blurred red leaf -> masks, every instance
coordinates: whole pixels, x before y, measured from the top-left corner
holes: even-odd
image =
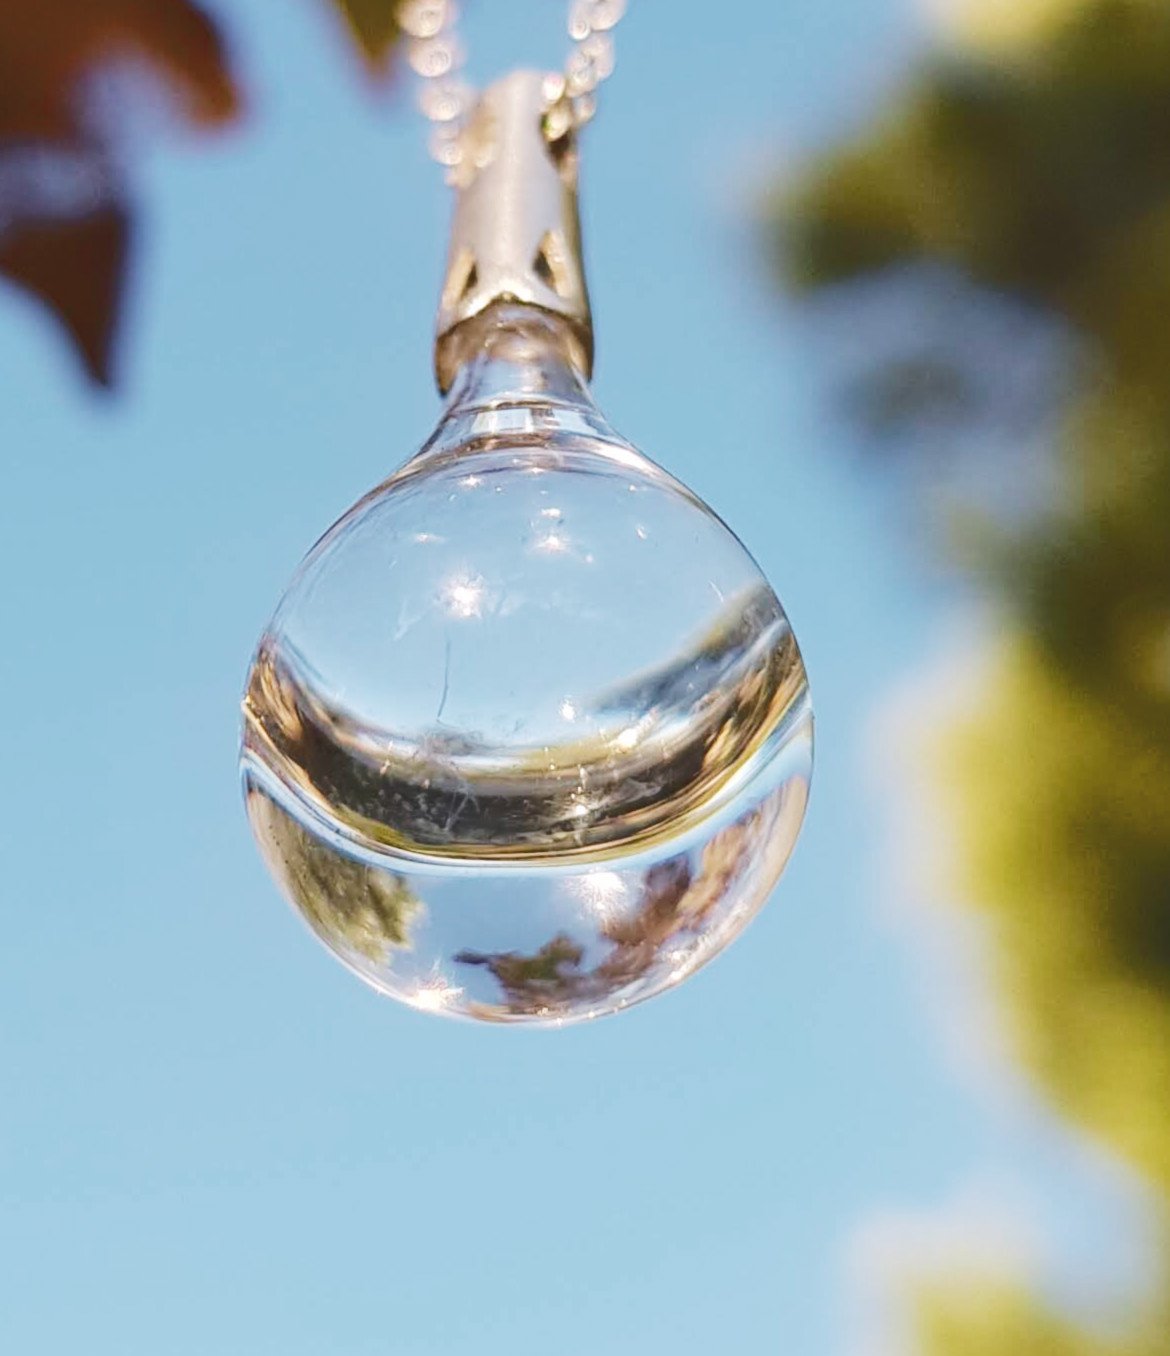
[[[237,95],[228,68],[221,39],[212,21],[190,0],[7,0],[0,0],[0,137],[32,139],[73,139],[85,124],[79,94],[79,81],[101,63],[115,58],[142,61],[163,78],[189,120],[206,123],[228,118],[236,111]]]
[[[109,138],[108,99],[101,116],[89,95],[92,76],[107,66],[139,68],[151,74],[176,111],[190,124],[204,126],[227,121],[238,112],[240,100],[218,28],[196,0],[0,0],[0,275],[35,296],[54,313],[70,337],[92,381],[108,386],[131,223]],[[384,75],[399,35],[396,0],[327,0],[342,15],[372,71]]]
[[[90,114],[84,97],[86,80],[108,63],[140,65],[161,81],[175,108],[192,125],[222,123],[237,113],[239,101],[220,35],[211,19],[190,0],[0,0],[0,273],[41,300],[62,322],[92,379],[108,385],[130,223],[103,129]]]
[[[106,387],[110,384],[111,357],[130,230],[127,214],[121,206],[114,203],[71,221],[41,222],[0,235],[0,272],[41,299],[56,315],[71,338],[92,380]]]

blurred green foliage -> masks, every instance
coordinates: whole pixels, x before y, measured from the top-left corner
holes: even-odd
[[[998,986],[1018,1055],[1063,1112],[1112,1146],[1170,1199],[1170,299],[1170,4],[1145,0],[1069,0],[1042,36],[992,52],[954,49],[928,59],[887,112],[861,138],[812,164],[780,193],[774,219],[777,262],[786,284],[804,296],[864,283],[890,303],[890,318],[909,287],[933,286],[944,309],[964,289],[1029,310],[1037,324],[1075,335],[1077,352],[1036,399],[1053,409],[1051,491],[1022,521],[1008,511],[968,537],[963,562],[999,608],[1002,623],[976,708],[938,736],[930,768],[956,829],[958,891],[991,924]],[[925,1351],[973,1356],[994,1352],[1137,1356],[1170,1351],[1167,1292],[1152,1301],[1159,1321],[1138,1319],[1125,1340],[1101,1341],[1060,1320],[1027,1294],[957,1281],[920,1290],[915,1315]],[[1016,353],[967,351],[947,374],[926,338],[920,355],[874,353],[865,376],[881,419],[907,430],[926,407],[937,421],[940,389],[969,390],[968,364],[1005,372]],[[984,417],[995,427],[995,381]],[[951,322],[962,327],[970,315],[956,307]]]
[[[781,224],[781,264],[788,281],[805,288],[839,282],[905,261],[934,260],[952,264],[985,286],[1010,291],[1066,314],[1090,332],[1109,331],[1115,257],[1170,195],[1170,7],[1143,0],[1098,0],[1073,10],[1047,41],[1012,59],[949,54],[915,75],[903,97],[865,137],[813,167],[786,198]]]

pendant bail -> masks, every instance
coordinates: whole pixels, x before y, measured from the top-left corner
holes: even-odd
[[[562,135],[550,136],[556,104],[550,102],[543,73],[525,70],[513,72],[489,87],[482,95],[464,131],[464,159],[455,172],[456,198],[446,276],[437,317],[435,363],[439,389],[446,394],[464,360],[459,328],[498,302],[519,303],[558,315],[569,321],[574,360],[586,378],[592,375],[593,331],[581,249],[578,201],[578,159],[575,133],[568,121]]]

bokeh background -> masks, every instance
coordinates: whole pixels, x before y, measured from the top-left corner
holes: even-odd
[[[818,764],[806,834],[770,905],[730,954],[671,996],[590,1028],[534,1033],[448,1024],[377,999],[328,958],[282,906],[251,845],[235,774],[238,698],[252,646],[299,557],[327,524],[422,442],[438,412],[429,364],[449,202],[395,61],[384,4],[350,4],[367,55],[328,0],[218,0],[203,7],[222,36],[177,22],[178,0],[55,1],[38,9],[2,0],[0,17],[0,313],[1,578],[0,1350],[27,1356],[402,1356],[757,1351],[852,1356],[1158,1356],[1170,1349],[1170,532],[1170,7],[1161,0],[820,0],[634,3],[618,34],[619,66],[585,141],[585,223],[600,354],[595,393],[616,426],[706,498],[742,535],[785,600],[809,665],[819,720]],[[478,0],[464,16],[474,77],[564,59],[560,0]],[[151,67],[95,75],[103,15]],[[68,99],[28,103],[32,54],[57,54]],[[77,212],[77,169],[44,169],[62,145],[96,176],[88,210]]]

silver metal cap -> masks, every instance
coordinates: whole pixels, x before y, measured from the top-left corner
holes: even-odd
[[[457,171],[456,198],[447,271],[437,319],[435,370],[441,392],[449,390],[460,364],[461,346],[452,340],[455,329],[502,300],[537,307],[569,320],[577,364],[586,378],[592,374],[593,330],[581,251],[577,188],[578,162],[574,131],[551,141],[545,127],[549,110],[544,74],[517,70],[484,91],[465,129],[464,160]]]

